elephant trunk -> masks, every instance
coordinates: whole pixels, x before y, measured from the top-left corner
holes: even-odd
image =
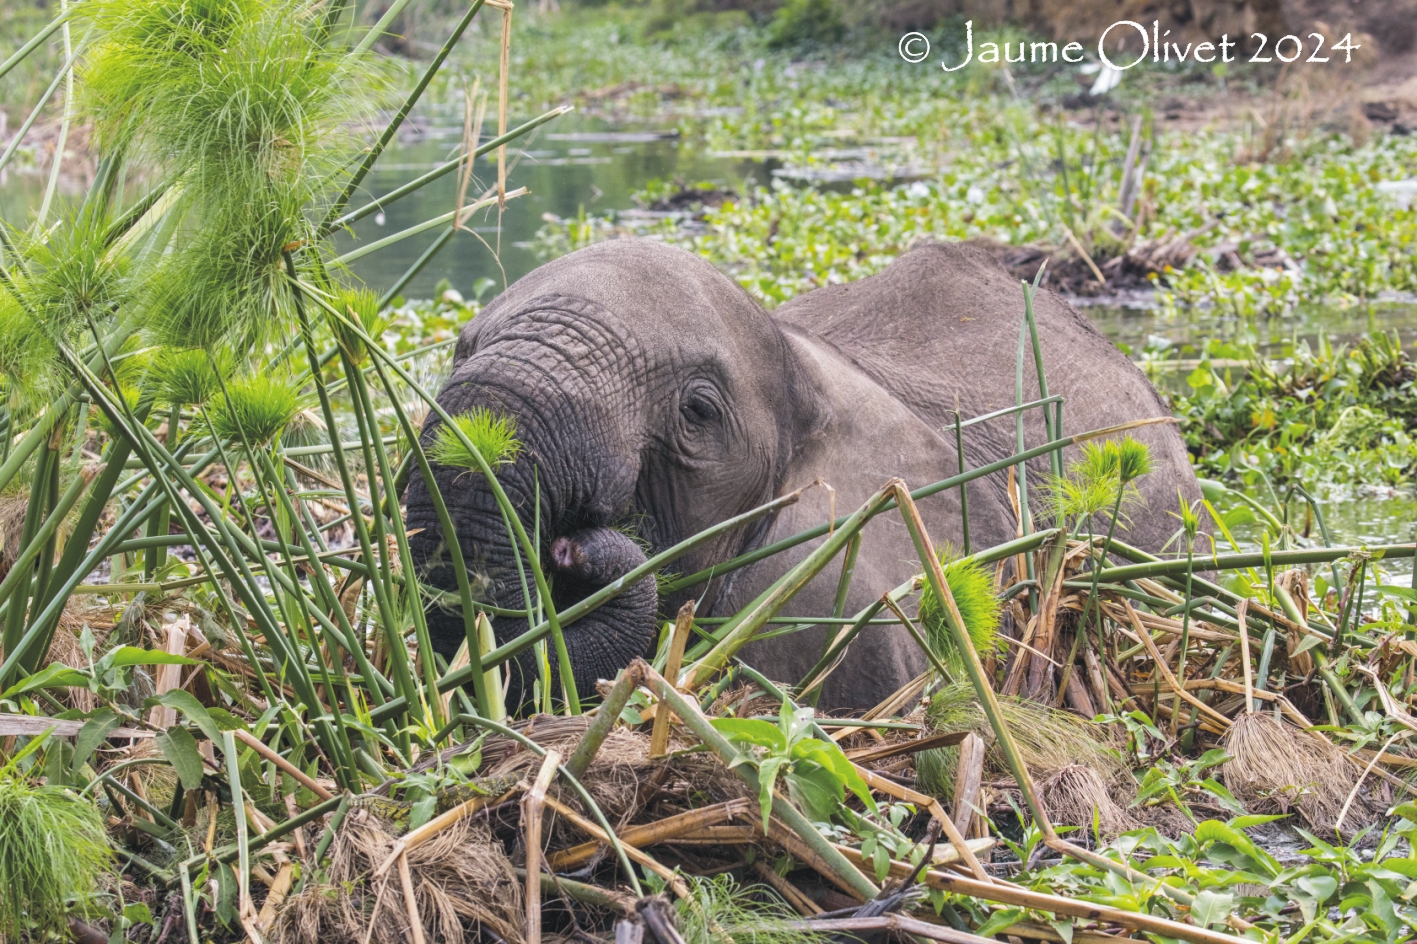
[[[544,410],[516,409],[522,453],[516,462],[498,472],[498,480],[536,546],[558,612],[623,576],[647,559],[642,549],[626,534],[609,526],[613,516],[601,502],[591,503],[584,496],[606,497],[604,488],[587,488],[586,477],[604,479],[610,460],[594,460],[587,443],[568,443],[564,423],[543,422]],[[524,609],[537,592],[523,547],[516,547],[489,483],[479,473],[433,464],[433,475],[457,535],[474,601],[503,609]],[[658,601],[655,580],[648,575],[588,614],[562,628],[578,693],[593,694],[597,679],[611,678],[634,658],[644,654],[653,637]],[[415,472],[407,493],[407,520],[414,563],[433,595],[425,607],[433,649],[450,661],[466,637],[453,560],[426,482]],[[533,684],[540,676],[534,653],[530,648],[504,666],[508,710],[515,711],[532,698]],[[491,623],[499,646],[526,632],[534,622],[525,617],[492,615]],[[450,386],[438,399],[451,414],[484,404],[469,402],[470,385]],[[509,397],[505,391],[491,398],[484,389],[476,400],[490,399],[499,411],[506,411]],[[560,694],[557,654],[548,639],[554,693]],[[439,423],[430,419],[421,436],[425,450],[432,444]],[[542,535],[534,535],[534,522],[539,518]],[[559,436],[547,435],[552,427],[563,430]]]

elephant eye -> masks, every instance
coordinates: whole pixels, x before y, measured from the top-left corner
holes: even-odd
[[[696,425],[706,425],[717,421],[720,416],[720,410],[713,398],[702,391],[692,389],[686,391],[681,401],[680,414],[690,423]]]

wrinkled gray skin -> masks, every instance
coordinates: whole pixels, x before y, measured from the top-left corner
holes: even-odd
[[[914,489],[957,473],[952,410],[968,418],[1013,405],[1022,298],[1020,285],[981,251],[961,245],[929,245],[906,254],[877,276],[805,294],[770,314],[701,258],[651,241],[614,241],[559,258],[522,278],[463,329],[440,403],[452,414],[483,406],[515,416],[524,450],[498,477],[530,530],[539,481],[542,556],[560,609],[647,559],[641,543],[656,551],[819,478],[833,487],[835,513],[848,513],[895,475]],[[1143,374],[1059,297],[1042,291],[1034,304],[1051,393],[1065,396],[1064,429],[1074,433],[1168,413]],[[583,694],[653,645],[657,613],[671,613],[690,595],[700,600],[699,615],[731,615],[810,551],[815,541],[663,601],[649,579],[564,630],[578,688]],[[459,469],[436,469],[480,598],[505,608],[524,606],[508,536],[486,483]],[[863,632],[823,690],[822,707],[870,707],[926,667],[924,658],[901,627],[872,627]],[[1200,494],[1178,432],[1170,424],[1145,427],[1135,434],[1150,445],[1156,470],[1140,483],[1144,502],[1120,537],[1156,551],[1169,537],[1178,488],[1189,501]],[[919,570],[918,557],[898,514],[892,511],[866,526],[846,612],[856,611]],[[688,573],[829,520],[833,494],[820,486],[773,517],[723,537],[674,563],[675,573]],[[434,586],[456,589],[425,482],[415,474],[406,497],[415,558]],[[748,660],[771,677],[794,683],[819,659],[827,630],[816,629],[752,645]],[[1003,474],[970,484],[971,540],[976,550],[1013,538],[1016,529]],[[1014,452],[1014,419],[1008,416],[966,429],[964,453],[973,468]],[[934,543],[962,540],[957,489],[920,502]],[[839,569],[832,565],[792,601],[785,615],[830,614]],[[434,646],[449,658],[465,637],[460,614],[434,607],[429,614]],[[511,669],[513,703],[528,695],[534,668],[527,657]],[[493,621],[499,643],[526,630],[526,620],[502,616]],[[1030,410],[1025,428],[1029,446],[1045,441],[1041,416]],[[1025,398],[1038,398],[1031,354],[1025,361]],[[1047,458],[1029,465],[1030,482],[1044,480]],[[427,446],[439,425],[433,417],[422,431]]]

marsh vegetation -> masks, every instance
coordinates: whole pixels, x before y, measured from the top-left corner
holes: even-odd
[[[1171,132],[1152,106],[1160,97],[1252,82],[1248,75],[1146,78],[1085,109],[1063,109],[1065,77],[996,72],[925,83],[900,63],[856,58],[793,30],[815,2],[765,28],[734,17],[687,18],[671,9],[519,12],[509,48],[505,7],[489,0],[424,20],[421,60],[377,55],[407,9],[295,0],[85,0],[44,16],[11,6],[0,84],[44,120],[0,143],[0,170],[35,186],[0,207],[0,627],[0,934],[7,940],[576,940],[801,941],[892,932],[957,943],[1001,936],[1085,944],[1138,935],[1194,942],[1405,941],[1412,933],[1415,613],[1410,543],[1334,541],[1320,499],[1328,488],[1405,487],[1417,466],[1410,333],[1265,344],[1267,322],[1313,305],[1363,305],[1415,291],[1414,213],[1377,184],[1412,176],[1417,138],[1340,128],[1295,86],[1251,87],[1259,119]],[[643,183],[644,214],[583,212],[545,219],[534,248],[548,256],[627,231],[657,236],[703,254],[767,304],[877,271],[919,237],[999,240],[1009,263],[1082,294],[1149,287],[1165,318],[1224,317],[1231,333],[1186,350],[1153,344],[1132,352],[1170,393],[1208,492],[1195,506],[1139,507],[1133,496],[1149,457],[1123,430],[1071,430],[940,483],[886,481],[870,503],[758,554],[819,542],[767,597],[728,618],[666,613],[655,650],[594,692],[551,684],[563,628],[613,598],[629,577],[557,612],[542,564],[544,535],[500,500],[525,586],[525,633],[499,646],[468,580],[441,601],[465,615],[468,641],[450,663],[430,647],[424,610],[433,592],[412,565],[400,497],[412,470],[451,464],[490,481],[518,449],[516,426],[493,414],[445,417],[432,450],[417,439],[453,334],[504,275],[482,255],[475,278],[421,303],[403,297],[455,237],[471,254],[491,250],[458,229],[519,206],[515,143],[573,103],[602,117],[675,129],[685,146],[760,159],[760,179]],[[883,514],[911,532],[921,572],[860,613],[815,614],[834,642],[804,679],[767,679],[737,658],[750,638],[808,628],[780,613],[807,576],[852,580],[855,534]],[[859,718],[815,712],[816,693],[860,637],[886,624],[919,640],[933,668]],[[998,547],[941,548],[923,528],[914,504],[991,475],[1016,482],[1020,538]],[[370,175],[423,109],[467,108],[464,132],[436,168],[389,192]],[[1118,516],[1174,516],[1175,542],[1162,560],[1116,540]],[[634,575],[692,586],[674,562],[695,544],[796,500],[793,495],[653,555]],[[438,180],[457,185],[436,211],[386,234],[360,227]],[[543,670],[527,718],[503,698],[503,665],[526,650]],[[1017,488],[1021,462],[1046,457],[1053,475]],[[392,272],[373,263],[418,245]]]

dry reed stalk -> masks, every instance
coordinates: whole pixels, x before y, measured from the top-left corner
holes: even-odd
[[[498,138],[507,134],[508,92],[510,64],[509,62],[513,5],[509,0],[488,0],[487,5],[502,10],[502,17],[500,43],[498,101]],[[506,145],[500,145],[497,152],[498,170],[497,188],[499,211],[504,210],[507,196],[505,185],[506,177]]]
[[[1238,623],[1242,640],[1240,647],[1245,696],[1244,707],[1246,714],[1254,711],[1254,689],[1250,662],[1248,625],[1246,619],[1249,603],[1249,599],[1243,599],[1237,606]]]
[[[457,671],[470,664],[469,646],[465,637],[448,668],[449,673]],[[450,689],[442,695],[443,711],[443,718],[453,718],[452,703],[456,689]]]
[[[167,654],[180,656],[185,654],[187,637],[190,626],[190,619],[183,614],[166,626],[166,636],[164,650]],[[154,695],[159,696],[180,687],[182,665],[159,665],[154,674]],[[149,722],[159,728],[165,729],[178,722],[176,709],[158,705],[152,708],[149,715]]]
[[[856,764],[863,765],[883,760],[903,754],[915,754],[923,751],[958,745],[971,735],[966,732],[951,732],[875,746],[855,749],[846,751],[846,756]],[[829,719],[823,719],[824,724],[829,723]]]
[[[746,797],[672,816],[653,823],[631,827],[617,832],[622,844],[638,847],[649,846],[709,827],[730,822],[738,816],[751,813],[756,807],[753,801]],[[558,872],[570,871],[592,858],[605,844],[599,841],[591,841],[551,854],[547,860],[548,867]]]
[[[691,898],[691,892],[681,877],[675,872],[667,868],[641,850],[622,842],[623,847],[628,857],[653,872],[665,881],[678,897]],[[611,844],[611,838],[595,823],[587,819],[554,798],[547,796],[545,801],[546,805],[580,829],[605,844]]]
[[[927,809],[933,819],[939,823],[951,845],[976,878],[984,883],[992,881],[970,849],[964,837],[936,798],[920,793],[881,776],[872,771],[856,766],[857,771],[872,789]]]
[[[426,944],[422,921],[417,902],[411,874],[406,857],[398,856],[398,875],[403,895],[412,937],[414,944]]]
[[[288,893],[293,879],[293,863],[287,862],[281,865],[274,879],[270,884],[266,899],[261,908],[254,923],[257,931],[263,934],[270,928],[275,918],[276,912]],[[251,944],[260,944],[254,940]]]
[[[487,806],[497,805],[509,799],[521,787],[517,786],[496,798],[490,796],[474,797],[452,808],[413,830],[395,842],[387,855],[373,873],[375,879],[381,879],[400,857],[426,843],[467,817]]]
[[[926,886],[987,901],[1072,917],[1107,923],[1199,944],[1242,944],[1246,939],[1156,916],[1030,890],[1007,882],[984,883],[952,872],[928,869],[920,872],[919,881]],[[903,877],[913,873],[914,869],[909,863],[891,861],[889,873],[891,877]],[[868,865],[859,851],[842,847],[842,854],[862,867]]]
[[[982,739],[971,732],[966,733],[960,745],[951,818],[960,833],[967,836],[970,831],[982,782],[985,747]]]
[[[1136,613],[1128,601],[1123,601],[1123,606],[1137,633],[1155,661],[1155,669],[1160,673],[1170,689],[1183,700],[1195,707],[1220,727],[1225,728],[1230,725],[1230,720],[1187,692],[1179,683],[1170,670],[1165,659],[1157,649],[1149,631],[1144,628],[1136,618]]]
[[[664,674],[664,677],[677,685],[679,675],[682,665],[683,656],[695,615],[695,601],[691,599],[683,605],[677,614]],[[652,732],[649,754],[652,759],[666,753],[668,745],[671,713],[666,710],[656,712]]]
[[[527,944],[541,944],[541,930],[540,880],[542,849],[541,825],[547,790],[559,767],[561,754],[554,750],[548,750],[545,755],[540,769],[531,787],[524,795],[521,802],[526,874],[525,909],[525,935]]]
[[[269,747],[253,735],[243,729],[238,729],[235,733],[236,737],[262,757],[268,760],[303,786],[315,794],[323,801],[332,799],[334,794],[302,771],[288,760]]]

